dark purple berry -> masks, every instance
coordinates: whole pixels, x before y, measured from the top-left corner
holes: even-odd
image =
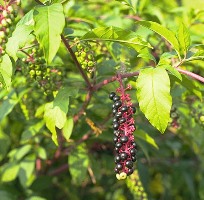
[[[115,158],[115,163],[119,163],[121,160],[120,156],[118,154]]]
[[[132,112],[135,113],[136,113],[136,108],[132,106],[131,109],[132,107]]]
[[[109,97],[112,101],[114,99],[112,98],[116,95],[115,92],[111,92],[109,95]]]
[[[128,137],[126,136],[124,136],[120,138],[120,140],[122,143],[126,143],[128,141]]]
[[[133,162],[129,160],[128,161],[127,160],[125,164],[127,168],[131,169],[133,166]]]
[[[122,116],[122,112],[117,112],[115,115],[116,118],[121,118]]]
[[[116,101],[114,104],[116,108],[119,108],[122,104],[122,102],[120,101]]]
[[[121,160],[126,160],[128,156],[127,153],[124,152],[123,151],[120,155]]]
[[[114,103],[115,102],[120,100],[120,97],[118,96],[114,96],[113,99]]]
[[[115,150],[117,152],[119,152],[120,148],[116,147]]]
[[[114,122],[113,124],[113,128],[114,130],[118,130],[119,126],[119,123],[118,122]]]
[[[113,123],[118,122],[118,119],[117,118],[113,118]]]
[[[121,111],[121,112],[125,112],[128,111],[128,107],[127,106],[122,106]]]
[[[135,162],[136,162],[137,158],[136,160],[136,156],[132,156],[132,161]]]
[[[134,156],[135,156],[137,152],[136,149],[135,150],[134,148],[130,150],[131,155]]]
[[[115,146],[117,147],[115,148],[121,148],[122,147],[122,143],[118,142],[117,142]]]
[[[135,149],[137,146],[136,142],[132,142],[132,145]]]
[[[115,170],[114,168],[115,173],[118,173],[120,170],[115,167]]]
[[[116,109],[115,104],[113,104],[112,107],[112,109]]]
[[[132,169],[128,169],[128,173],[127,174],[128,176],[132,174],[134,170]]]
[[[121,124],[127,121],[126,120],[125,118],[121,118],[119,121],[120,125]]]
[[[118,140],[118,137],[116,135],[113,139],[113,140],[115,144]]]
[[[121,170],[122,168],[122,164],[118,163],[117,165],[116,163],[116,169]]]
[[[114,116],[118,111],[117,109],[113,109],[112,112]]]
[[[114,135],[119,136],[120,132],[119,130],[114,130]]]

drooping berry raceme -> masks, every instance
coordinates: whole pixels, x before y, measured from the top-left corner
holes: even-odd
[[[0,5],[0,59],[5,53],[5,49],[8,38],[10,37],[13,30],[13,25],[15,21],[14,20],[16,16],[16,13],[13,8],[11,4],[14,3],[18,4],[17,3],[19,2],[13,0],[8,3],[5,0],[5,5]],[[1,63],[1,59],[0,61]]]
[[[132,106],[130,95],[126,93],[126,90],[131,89],[131,87],[124,88],[120,76],[118,76],[118,81],[119,79],[120,86],[116,91],[116,93],[115,92],[111,92],[109,96],[109,97],[113,102],[112,110],[113,116],[113,122],[114,138],[113,140],[115,144],[115,161],[116,165],[115,170],[117,179],[125,179],[125,178],[133,173],[133,164],[136,160],[136,152],[137,154],[136,145],[133,133],[135,130],[135,123],[133,117],[133,115],[136,111],[135,107]],[[116,94],[117,92],[119,95]]]

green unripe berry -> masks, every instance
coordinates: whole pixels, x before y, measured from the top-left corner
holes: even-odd
[[[35,74],[35,70],[30,70],[29,74],[33,77]]]
[[[38,76],[42,74],[42,72],[38,70],[37,72],[36,70],[36,75],[38,75]]]
[[[89,54],[88,57],[89,60],[93,60],[93,55],[91,54]]]
[[[77,46],[77,50],[82,50],[83,48],[81,44],[78,44]]]
[[[79,52],[75,52],[75,56],[78,57],[80,56]]]
[[[200,121],[203,122],[204,122],[204,115],[200,116]]]
[[[93,67],[94,66],[94,62],[93,61],[89,61],[88,64],[89,67]]]
[[[5,32],[4,31],[0,31],[0,38],[2,38],[2,40],[5,36]]]
[[[2,15],[2,16],[6,18],[8,15],[7,11],[5,10],[3,10]]]
[[[9,18],[5,20],[8,22],[6,23],[11,24],[12,22],[10,18]]]
[[[13,12],[13,10],[12,6],[8,6],[7,9],[9,12]]]
[[[85,58],[86,56],[86,52],[81,52],[81,57]]]
[[[5,28],[7,26],[7,22],[6,19],[3,19],[1,22],[1,23]]]

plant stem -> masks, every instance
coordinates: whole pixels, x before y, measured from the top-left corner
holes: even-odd
[[[83,69],[82,69],[80,64],[77,59],[74,53],[65,37],[62,35],[61,34],[61,38],[63,42],[70,54],[75,64],[79,71],[86,83],[90,91],[92,87],[92,85],[89,80]]]
[[[188,76],[201,82],[204,83],[204,77],[201,76],[189,71],[178,68],[177,69],[179,72]]]

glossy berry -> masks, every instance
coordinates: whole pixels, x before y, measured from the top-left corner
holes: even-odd
[[[113,128],[114,130],[118,130],[119,126],[119,123],[118,122],[114,122],[113,124]]]
[[[120,155],[121,160],[126,160],[128,157],[127,153],[124,152],[123,151]]]
[[[118,137],[116,135],[113,139],[113,140],[115,144],[118,140]]]
[[[121,148],[122,147],[122,143],[118,142],[117,142],[115,146],[117,147],[115,148]]]
[[[117,109],[113,109],[112,112],[114,116],[118,111]]]
[[[120,138],[120,140],[122,143],[126,143],[128,141],[128,137],[126,136],[124,136]]]
[[[132,107],[132,112],[135,113],[136,113],[136,108],[132,106],[131,109]]]
[[[119,152],[120,148],[116,147],[115,146],[115,151],[118,152]]]
[[[137,161],[135,160],[137,160],[135,156],[132,156],[132,161],[135,162]]]
[[[118,108],[122,105],[122,102],[120,101],[116,101],[114,104],[115,107]]]
[[[132,169],[128,169],[128,173],[127,174],[128,176],[132,174],[134,170]]]
[[[121,112],[125,112],[128,111],[128,106],[122,106],[121,108]]]
[[[116,93],[115,92],[111,92],[109,95],[109,97],[112,101],[114,96],[115,98]]]
[[[126,160],[125,166],[130,169],[133,167],[133,162],[129,160],[127,162]]]
[[[121,118],[122,116],[122,112],[117,112],[115,115],[116,118]]]
[[[116,95],[116,96],[113,97],[113,101],[115,102],[120,100],[120,97]]]
[[[118,130],[114,130],[114,135],[116,135],[118,137],[120,133],[120,131]]]
[[[115,167],[115,170],[114,168],[115,173],[118,173],[120,170],[119,169]]]
[[[137,148],[136,142],[132,142],[132,146],[135,148]]]
[[[113,123],[118,122],[118,119],[117,118],[113,118]]]
[[[126,120],[125,118],[121,118],[119,121],[120,125],[121,124],[127,121]]]
[[[121,170],[122,168],[122,164],[118,163],[117,165],[116,163],[116,169]]]
[[[135,156],[137,152],[136,149],[131,149],[130,152],[132,156]]]
[[[121,160],[120,156],[118,154],[115,158],[115,163],[119,163]]]

